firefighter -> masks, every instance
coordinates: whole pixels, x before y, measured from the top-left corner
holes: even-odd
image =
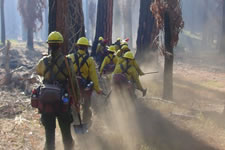
[[[60,48],[63,42],[63,36],[58,32],[54,31],[49,34],[47,42],[50,50],[51,50],[51,54],[42,58],[38,63],[36,67],[36,73],[44,78],[43,84],[48,84],[53,85],[57,84],[61,89],[61,91],[67,91],[67,83],[69,76],[69,72],[71,72],[73,79],[74,86],[76,90],[75,91],[79,99],[80,94],[78,85],[75,79],[75,71],[73,67],[71,59],[67,59],[70,67],[70,71],[66,69],[68,69],[65,64],[65,60],[64,55],[60,52],[62,52],[61,48]],[[71,112],[71,101],[66,103],[62,102],[60,98],[60,101],[57,101],[51,104],[43,102],[40,103],[39,111],[41,114],[41,121],[45,129],[46,142],[45,143],[45,150],[55,150],[55,136],[56,120],[57,118],[61,131],[65,150],[72,150],[74,143],[71,135],[70,126],[73,120]],[[65,104],[69,106],[64,108],[67,109],[63,109]]]
[[[118,58],[118,62],[119,64],[123,62],[124,60],[123,56],[124,56],[125,53],[130,51],[129,47],[127,46],[129,45],[123,45],[121,49],[122,50],[120,50],[115,54]],[[133,65],[137,71],[139,75],[142,75],[140,76],[144,75],[144,73],[140,68],[135,59],[132,60]]]
[[[83,107],[82,122],[82,128],[79,124],[79,122],[74,122],[74,128],[77,133],[82,132],[79,130],[87,130],[90,126],[92,122],[91,123],[92,112],[90,108],[91,106],[91,97],[93,89],[99,94],[102,94],[102,91],[99,86],[98,77],[96,72],[96,68],[95,63],[93,58],[89,56],[88,50],[89,44],[88,39],[84,37],[82,37],[77,41],[76,45],[78,46],[78,50],[76,53],[68,55],[68,56],[72,61],[74,65],[75,71],[77,75],[79,85],[81,92],[81,99],[83,100],[82,109]]]
[[[100,67],[104,59],[105,55],[106,43],[106,39],[105,41],[103,37],[99,37],[99,39],[96,51],[97,58],[96,62],[97,60],[99,67],[100,70]]]
[[[121,64],[117,64],[115,69],[113,73],[113,83],[120,86],[120,87],[125,85],[129,83],[130,82],[135,84],[137,89],[141,91],[142,91],[144,97],[146,95],[147,89],[144,89],[141,84],[140,82],[138,73],[133,63],[134,59],[132,52],[128,51],[130,52],[125,53],[123,57],[124,59],[124,60]]]
[[[117,57],[113,54],[116,52],[115,47],[116,46],[111,45],[113,46],[108,47],[108,49],[107,49],[109,53],[106,57],[105,57],[100,69],[100,76],[104,73],[112,73],[114,71],[116,63],[117,63]]]
[[[114,43],[115,47],[115,50],[118,51],[121,47],[121,39],[119,38],[116,39],[118,40]]]

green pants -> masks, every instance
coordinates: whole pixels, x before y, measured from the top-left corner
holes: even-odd
[[[63,140],[64,145],[64,149],[67,150],[72,150],[73,148],[73,144],[74,144],[70,129],[70,126],[73,120],[72,117],[71,113],[67,112],[68,113],[61,113],[56,115],[54,114],[42,114],[41,117],[42,124],[43,124],[45,129],[45,133],[46,139],[45,146],[44,150],[55,150],[55,133],[56,123],[56,119],[57,117],[58,121],[60,128]]]

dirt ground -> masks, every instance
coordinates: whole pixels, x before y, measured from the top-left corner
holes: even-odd
[[[225,124],[223,112],[225,96],[225,60],[223,56],[217,56],[215,52],[210,52],[200,53],[196,52],[188,53],[182,53],[175,56],[174,71],[174,100],[170,102],[160,99],[162,92],[162,74],[163,72],[162,65],[152,68],[141,67],[148,70],[158,70],[159,74],[141,77],[142,84],[148,88],[148,93],[146,98],[141,98],[139,91],[137,94],[139,98],[135,101],[131,101],[128,97],[124,98],[119,97],[113,91],[107,103],[105,103],[105,98],[94,93],[92,101],[93,107],[93,124],[88,134],[82,135],[77,135],[73,134],[76,145],[75,150],[174,150],[225,150]],[[0,85],[0,137],[0,150],[10,149],[11,150],[39,150],[43,149],[44,143],[44,132],[43,127],[40,122],[40,116],[37,111],[31,108],[28,93],[24,91],[24,88],[12,83],[8,86]],[[24,43],[12,42],[12,58],[18,62],[11,65],[16,67],[23,65],[29,70],[35,65],[43,52],[47,51],[46,46],[40,43],[35,45],[35,51],[31,52],[26,49]],[[57,127],[56,140],[58,150],[63,149],[60,132]],[[101,85],[106,93],[107,91],[105,83],[105,79],[100,79]],[[1,68],[0,73],[0,80],[5,73]]]

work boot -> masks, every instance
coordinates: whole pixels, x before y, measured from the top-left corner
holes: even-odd
[[[143,93],[143,97],[146,96],[147,90],[148,89],[145,89],[141,92]]]

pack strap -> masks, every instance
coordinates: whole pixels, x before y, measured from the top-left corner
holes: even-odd
[[[128,62],[125,68],[121,63],[120,66],[120,67],[123,72],[121,73],[126,73],[126,75],[128,70],[131,66],[132,65],[128,65]]]
[[[62,57],[61,55],[59,56],[55,59],[53,61],[51,64],[52,65],[48,65],[48,61],[46,58],[44,61],[45,65],[49,67],[47,68],[44,74],[44,76],[46,75],[49,70],[50,72],[50,82],[53,82],[55,80],[59,73],[62,73],[65,78],[67,78],[67,76],[64,72],[63,70],[65,66],[65,62],[64,60],[60,66],[57,64],[57,61]],[[56,66],[58,70],[54,75],[53,70],[54,65]]]
[[[110,60],[110,63],[113,63],[113,59],[115,58],[114,54],[111,58],[109,55],[107,56]]]
[[[74,64],[78,65],[77,66],[77,71],[79,76],[83,77],[81,71],[81,69],[85,63],[89,68],[88,62],[87,64],[87,61],[89,57],[89,55],[87,55],[84,57],[83,58],[84,55],[79,55],[78,57],[78,54],[74,54],[74,58],[75,58]],[[81,63],[79,63],[79,60],[81,57],[82,59]]]

